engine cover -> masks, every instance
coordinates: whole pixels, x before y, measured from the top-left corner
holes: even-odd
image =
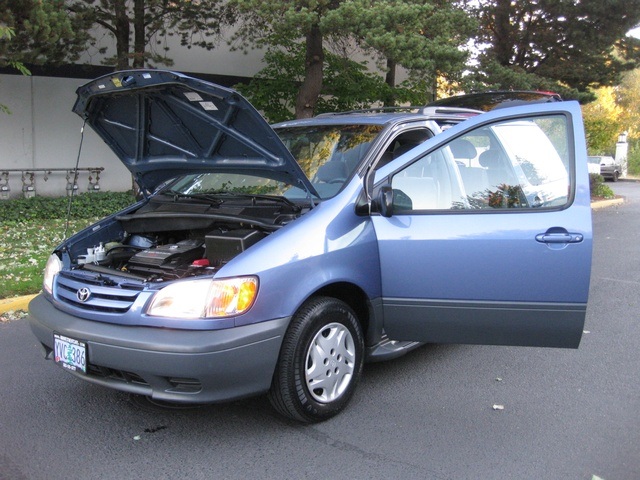
[[[140,252],[131,257],[128,263],[128,269],[134,271],[141,271],[153,273],[165,270],[172,270],[190,263],[197,259],[203,258],[204,254],[204,249],[201,242],[184,241],[176,244],[163,245]]]

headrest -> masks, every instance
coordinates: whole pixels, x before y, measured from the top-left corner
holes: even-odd
[[[502,157],[502,153],[494,149],[490,149],[483,152],[479,157],[479,161],[480,165],[486,168],[495,169],[503,168],[504,164]]]
[[[397,158],[407,152],[411,150],[419,145],[419,143],[405,143],[401,145],[394,149],[393,154],[394,158]]]
[[[459,159],[470,159],[475,158],[476,154],[477,154],[476,149],[470,141],[462,139],[457,139],[450,144],[450,148],[454,158]]]

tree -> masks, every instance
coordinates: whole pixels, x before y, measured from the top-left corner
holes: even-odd
[[[0,24],[4,30],[4,35],[0,35],[0,67],[10,65],[39,64],[47,63],[56,64],[77,59],[84,47],[88,38],[83,18],[78,16],[70,16],[65,10],[65,0],[22,0],[18,2],[10,0],[0,0]]]
[[[30,71],[25,64],[41,64],[47,62],[53,64],[76,59],[84,43],[88,37],[83,32],[81,18],[70,18],[64,11],[64,0],[25,0],[18,2],[6,0],[0,0],[0,67],[12,67],[24,75],[30,75]],[[11,113],[6,105],[0,104],[0,112]]]
[[[460,27],[460,23],[453,20],[455,12],[450,1],[430,0],[292,0],[284,2],[279,0],[231,0],[242,15],[243,21],[235,39],[244,49],[250,46],[284,46],[288,42],[301,41],[305,48],[304,67],[295,101],[295,116],[299,118],[310,117],[316,112],[324,91],[323,84],[325,80],[326,52],[346,47],[353,50],[356,45],[378,55],[387,71],[387,94],[379,99],[391,104],[395,101],[393,93],[396,86],[395,73],[396,64],[427,73],[433,78],[440,71],[461,72],[463,61],[450,61],[455,57],[462,59],[467,55],[460,51],[460,40],[464,35],[455,33],[454,25]],[[466,14],[458,9],[458,18]],[[456,62],[457,68],[447,68]]]
[[[92,24],[104,29],[114,37],[116,42],[116,55],[104,60],[104,64],[115,65],[117,69],[139,68],[153,64],[172,65],[172,60],[165,54],[168,49],[162,41],[166,36],[179,35],[182,44],[190,47],[194,45],[209,49],[213,48],[223,28],[233,22],[233,12],[224,0],[176,0],[172,1],[162,0],[71,0],[68,6],[68,11],[87,19]],[[160,51],[155,50],[160,44]]]
[[[301,38],[305,49],[304,70],[295,103],[295,114],[297,118],[309,117],[313,115],[322,90],[325,55],[325,41],[328,36],[341,33],[325,20],[328,13],[339,8],[344,0],[292,0],[288,1],[272,0],[230,0],[243,17],[240,27],[234,39],[242,48],[276,46],[284,46]]]
[[[635,141],[640,140],[640,69],[635,69],[624,74],[623,78],[619,86],[616,88],[617,102],[622,110],[621,118],[623,130],[628,131],[629,138]]]
[[[465,69],[469,54],[466,46],[477,24],[456,2],[432,0],[352,0],[344,4],[343,8],[333,12],[328,16],[329,20],[351,32],[361,47],[368,52],[373,53],[381,58],[386,75],[385,80],[392,93],[396,83],[396,70],[399,65],[411,71],[414,78],[426,78],[433,84],[428,93],[431,101],[436,97],[436,81],[440,77],[452,82],[459,80],[462,73]],[[392,95],[385,99],[385,105],[393,105],[396,99]]]
[[[291,119],[304,72],[305,54],[305,45],[292,41],[284,45],[268,48],[264,56],[265,66],[248,84],[235,87],[250,99],[252,104],[261,111],[268,120],[275,122]],[[334,111],[342,111],[368,107],[386,94],[382,93],[388,88],[381,76],[368,71],[366,66],[339,55],[325,51],[324,58],[322,91],[314,110],[315,114]]]
[[[550,89],[588,100],[590,89],[615,84],[623,72],[635,66],[637,59],[637,40],[624,37],[625,33],[640,22],[640,0],[604,0],[600,1],[558,0],[530,0],[515,2],[508,0],[483,0],[472,10],[479,20],[481,27],[476,43],[489,45],[479,57],[478,67],[470,79],[471,88],[527,88]]]
[[[22,62],[6,58],[4,60],[0,60],[4,64],[14,68],[20,72],[24,75],[30,75],[31,73],[28,69]],[[0,26],[0,41],[4,40],[9,42],[15,35],[15,31],[13,28]],[[0,109],[2,109],[1,105]]]
[[[15,34],[13,28],[8,27],[0,26],[0,41],[4,40],[10,40]],[[22,63],[11,60],[6,60],[7,64],[19,70],[25,75],[29,75],[30,73]],[[10,114],[11,112],[7,106],[0,103],[0,113]]]
[[[613,155],[617,136],[624,130],[622,116],[623,110],[618,103],[616,92],[614,87],[602,87],[596,90],[596,100],[586,105],[582,108],[588,149],[591,155]]]

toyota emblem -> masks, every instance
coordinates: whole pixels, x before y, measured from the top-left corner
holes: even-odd
[[[85,302],[89,299],[91,295],[91,290],[90,292],[89,288],[83,287],[85,288],[81,288],[77,291],[76,295],[79,301],[84,303]]]

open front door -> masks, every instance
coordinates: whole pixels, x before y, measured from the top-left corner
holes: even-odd
[[[394,193],[393,215],[388,218],[374,215],[373,220],[379,243],[385,332],[392,339],[430,342],[544,346],[577,348],[582,334],[589,288],[592,241],[591,216],[586,153],[580,108],[574,101],[499,110],[468,120],[418,147],[377,173],[376,190],[389,185]]]

